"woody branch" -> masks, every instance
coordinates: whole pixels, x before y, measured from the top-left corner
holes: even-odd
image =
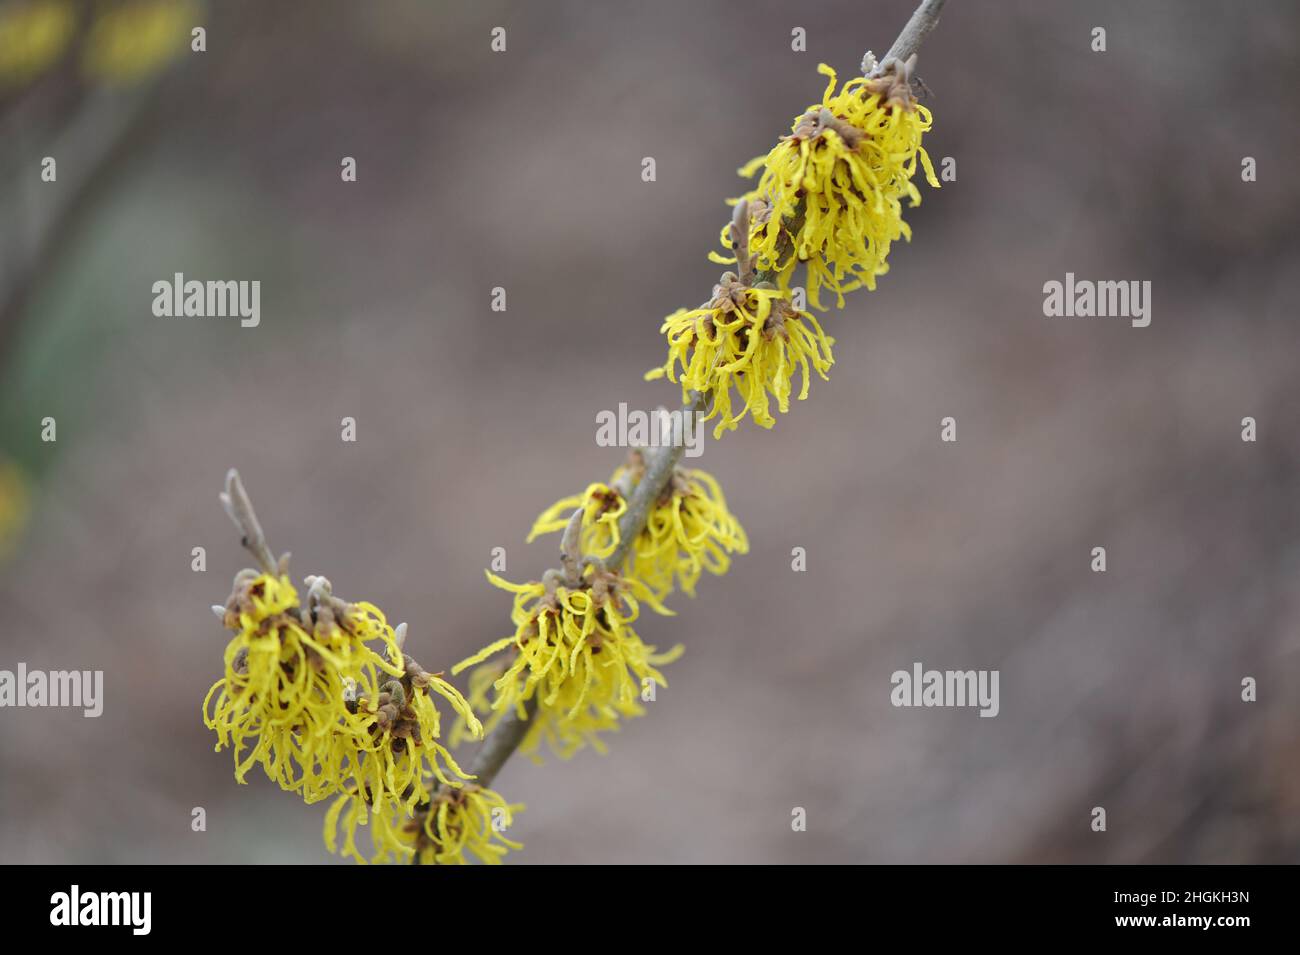
[[[627,509],[619,523],[619,543],[607,561],[609,569],[618,570],[624,562],[633,543],[643,530],[654,503],[664,492],[684,451],[683,443],[675,442],[658,448],[644,450],[644,473],[630,496]],[[485,738],[470,767],[477,785],[488,786],[525,737],[536,713],[536,701],[534,697],[521,716],[516,710],[506,715]],[[947,0],[922,0],[883,60],[877,64],[869,51],[864,60],[864,67],[870,62],[868,70],[877,75],[894,70],[906,70],[909,76],[921,44],[938,23],[940,13]],[[685,405],[682,413],[693,417],[707,406],[707,394],[692,393],[692,400]],[[750,265],[740,257],[742,253],[748,258],[747,243],[737,242],[738,273],[744,278],[750,273]],[[771,273],[753,273],[754,281],[772,279]],[[792,231],[797,231],[798,225],[791,221]],[[747,215],[747,210],[738,211],[738,215]]]

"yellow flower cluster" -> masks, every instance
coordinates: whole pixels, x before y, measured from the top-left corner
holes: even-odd
[[[799,400],[808,397],[811,366],[824,380],[833,361],[831,349],[834,340],[825,334],[814,316],[794,308],[788,292],[771,287],[748,285],[729,272],[715,288],[713,298],[701,308],[681,310],[666,318],[661,329],[668,339],[668,358],[664,365],[648,372],[646,379],[664,378],[681,383],[683,402],[689,401],[690,392],[712,393],[712,407],[702,420],[720,419],[714,430],[715,439],[727,430],[734,430],[748,412],[762,428],[771,428],[776,421],[770,411],[770,398],[775,398],[779,412],[788,412],[794,374],[802,372]],[[741,403],[738,411],[733,410],[733,388]]]
[[[729,510],[717,479],[703,470],[678,467],[663,494],[648,511],[646,524],[633,543],[628,556],[628,575],[642,582],[660,602],[676,588],[693,597],[702,570],[719,576],[729,570],[732,553],[748,553],[748,539],[742,526]],[[562,531],[576,507],[584,509],[581,552],[601,558],[610,557],[620,541],[618,521],[627,509],[626,497],[640,481],[643,468],[640,452],[633,452],[628,464],[617,468],[608,484],[593,484],[581,495],[561,499],[540,515],[527,538],[530,542],[542,534]]]
[[[401,657],[395,642],[388,647],[389,660],[369,648],[359,635],[326,619],[318,626],[300,613],[299,597],[288,577],[243,571],[236,579],[235,589],[225,609],[223,625],[237,633],[225,648],[225,675],[212,686],[204,702],[204,723],[218,735],[217,750],[230,746],[234,753],[236,779],[243,784],[248,770],[259,761],[268,777],[287,790],[303,793],[310,802],[338,786],[341,757],[340,727],[349,722],[345,678],[368,664],[398,676],[402,670],[391,661]]]
[[[260,763],[268,778],[312,803],[331,796],[357,804],[347,817],[360,825],[370,812],[380,821],[429,801],[440,786],[455,789],[469,778],[441,742],[440,715],[433,696],[450,703],[470,736],[481,736],[483,728],[467,702],[452,685],[402,653],[397,634],[377,607],[367,602],[347,603],[333,596],[324,578],[308,578],[311,591],[305,607],[287,576],[244,571],[237,576],[233,593],[224,610],[223,623],[235,633],[225,651],[225,675],[211,687],[203,706],[205,724],[217,734],[217,749],[233,749],[236,779],[243,784],[251,767]]]
[[[748,540],[742,525],[729,511],[721,488],[715,478],[700,469],[679,468],[675,472],[667,490],[667,498],[649,511],[646,527],[633,544],[630,562],[631,573],[642,582],[661,600],[677,586],[689,596],[695,597],[695,587],[703,569],[717,576],[726,573],[731,564],[730,553],[748,553]]]
[[[110,85],[135,83],[159,71],[186,49],[192,27],[199,25],[199,7],[190,0],[128,0],[96,6],[87,26],[79,57],[82,74],[89,80]],[[36,79],[63,59],[77,35],[82,5],[69,0],[20,0],[0,10],[0,89],[19,87]]]
[[[157,72],[186,50],[192,28],[198,25],[199,9],[190,0],[133,0],[127,3],[107,7],[94,21],[87,37],[82,57],[82,68],[86,75],[109,84],[128,84],[137,82]]]
[[[526,753],[535,752],[543,740],[558,755],[566,758],[587,745],[604,752],[598,733],[616,729],[620,718],[642,716],[641,696],[667,684],[657,667],[675,661],[684,650],[680,645],[662,653],[643,643],[631,624],[638,618],[640,600],[662,614],[670,614],[639,581],[592,567],[579,586],[534,582],[515,585],[488,572],[490,583],[515,595],[512,616],[515,634],[495,642],[453,667],[453,675],[506,651],[507,661],[476,672],[470,680],[470,703],[488,714],[489,731],[511,710],[522,715],[537,709],[520,749]]]
[[[347,732],[339,734],[345,748],[352,749],[339,777],[351,779],[355,792],[411,806],[430,795],[430,775],[442,785],[459,786],[467,776],[441,742],[440,714],[431,696],[434,692],[446,700],[467,724],[470,737],[482,736],[482,728],[467,702],[455,688],[438,675],[425,672],[410,656],[405,656],[405,677],[379,684],[375,667],[363,667],[361,681],[355,691],[355,701],[348,701]]]
[[[699,469],[675,468],[630,543],[620,526],[647,471],[642,452],[634,452],[610,479],[557,502],[538,517],[528,538],[563,531],[562,568],[520,585],[487,573],[490,583],[513,594],[512,632],[454,666],[453,675],[472,667],[468,697],[400,652],[400,639],[370,604],[344,604],[314,583],[305,608],[286,577],[245,571],[223,616],[236,635],[226,650],[226,672],[204,703],[205,721],[218,733],[218,748],[233,746],[239,781],[259,761],[269,777],[311,801],[335,795],[323,826],[326,846],[360,862],[492,863],[520,845],[502,836],[519,809],[462,771],[441,742],[437,694],[458,714],[450,741],[480,736],[510,718],[525,722],[520,750],[534,755],[543,744],[563,758],[587,746],[604,753],[601,735],[637,715],[666,681],[659,669],[682,655],[681,645],[664,652],[644,643],[634,627],[643,603],[666,615],[662,600],[677,588],[692,596],[702,572],[726,573],[733,554],[748,552],[748,541],[714,478]],[[771,404],[785,414],[800,373],[799,400],[807,398],[813,371],[827,379],[834,343],[811,314],[794,305],[791,274],[805,264],[809,301],[820,310],[819,291],[829,288],[842,306],[845,292],[876,286],[894,240],[910,237],[901,201],[920,202],[913,179],[919,162],[931,186],[939,185],[921,140],[932,119],[911,93],[911,61],[838,86],[833,70],[822,100],[795,120],[791,134],[740,172],[761,175],[755,188],[740,199],[722,240],[733,257],[711,254],[714,261],[734,263],[702,307],[677,311],[663,321],[668,359],[645,376],[679,383],[688,406],[707,395],[716,438],[748,416],[765,429],[775,425]],[[479,764],[486,785],[495,773],[498,748]],[[370,827],[370,853],[358,847],[358,828]]]
[[[576,507],[582,507],[584,511],[580,543],[583,553],[603,559],[610,557],[620,541],[619,522],[627,509],[624,487],[629,494],[634,480],[632,469],[620,465],[608,485],[600,483],[591,484],[582,494],[563,498],[539,515],[526,539],[529,544],[541,535],[565,530]]]
[[[27,479],[20,468],[0,454],[0,562],[10,556],[27,521],[31,502]]]
[[[831,290],[842,308],[845,293],[861,287],[874,289],[877,277],[886,273],[890,245],[899,238],[910,239],[910,229],[902,218],[902,199],[918,206],[921,196],[912,181],[919,160],[930,186],[939,187],[930,158],[920,142],[933,123],[930,112],[915,101],[906,69],[874,78],[860,76],[845,82],[836,93],[836,72],[822,63],[818,71],[830,78],[821,101],[796,118],[791,131],[767,154],[743,166],[739,173],[747,178],[762,170],[757,187],[746,195],[752,211],[750,245],[758,270],[776,276],[781,289],[788,288],[797,263],[805,263],[809,303],[821,309],[820,288]],[[723,246],[734,248],[729,224],[722,233]],[[712,260],[726,263],[736,259],[714,253]]]
[[[344,796],[334,802],[327,813],[324,826],[324,838],[327,848],[363,863],[467,864],[471,857],[488,864],[499,864],[508,851],[522,848],[521,844],[506,838],[502,833],[512,825],[514,814],[524,809],[523,804],[509,804],[495,791],[471,784],[455,789],[439,789],[430,798],[413,807],[383,802],[377,809],[360,800]],[[368,857],[357,846],[357,828],[370,824],[372,852]],[[341,829],[344,838],[341,847],[336,839]]]
[[[31,80],[51,66],[62,55],[76,28],[76,10],[68,0],[33,0],[28,3],[11,4],[0,10],[0,89],[18,86]]]

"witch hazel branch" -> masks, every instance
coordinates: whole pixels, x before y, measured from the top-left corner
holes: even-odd
[[[608,735],[644,709],[685,647],[660,648],[642,640],[643,612],[672,616],[668,603],[679,594],[694,597],[703,574],[722,575],[750,545],[714,476],[682,463],[685,441],[663,441],[632,449],[607,479],[557,501],[540,514],[527,539],[558,535],[558,565],[533,580],[512,582],[488,572],[487,581],[511,595],[508,633],[446,669],[427,670],[410,653],[407,624],[392,627],[378,606],[344,599],[318,574],[293,584],[287,555],[274,557],[237,471],[229,472],[221,500],[257,566],[237,572],[229,597],[213,611],[229,634],[221,674],[204,701],[203,716],[220,749],[232,752],[237,782],[256,770],[308,803],[326,802],[325,847],[361,862],[494,863],[523,846],[511,835],[520,806],[490,788],[512,753],[571,755],[589,747],[604,752]],[[921,140],[933,125],[930,111],[917,100],[916,51],[937,22],[944,0],[924,0],[882,61],[867,52],[860,73],[842,83],[828,65],[822,98],[799,115],[770,151],[739,169],[753,185],[735,199],[712,261],[729,266],[701,305],[676,311],[662,321],[667,357],[645,377],[668,380],[681,390],[681,420],[712,422],[715,440],[749,422],[767,430],[811,393],[812,377],[828,378],[834,340],[795,294],[794,280],[802,277],[808,309],[824,311],[884,277],[893,243],[912,238],[902,212],[922,201],[915,175],[940,186]],[[468,767],[456,762],[452,749],[477,744]],[[465,676],[463,692],[451,681]]]

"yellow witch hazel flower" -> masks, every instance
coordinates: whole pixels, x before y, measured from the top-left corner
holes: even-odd
[[[911,63],[890,63],[881,76],[857,76],[836,89],[836,71],[822,63],[817,70],[830,78],[821,103],[812,105],[769,153],[748,163],[738,171],[747,178],[762,170],[757,187],[746,195],[753,214],[750,244],[760,271],[775,275],[781,288],[789,288],[791,275],[799,261],[807,265],[806,285],[810,303],[821,310],[820,288],[831,290],[842,308],[845,293],[864,286],[874,290],[877,277],[887,273],[889,248],[899,237],[910,240],[911,230],[902,218],[901,199],[908,198],[912,207],[920,203],[920,193],[912,182],[919,159],[929,185],[939,188],[931,161],[920,140],[933,124],[929,110],[919,105],[911,91]],[[729,250],[734,248],[729,226],[723,229],[722,242]],[[711,260],[734,263],[735,258],[711,253]]]
[[[62,56],[75,33],[77,22],[77,10],[69,0],[31,0],[25,3],[10,4],[0,9],[0,90],[24,84],[50,67]]]
[[[533,753],[543,740],[561,757],[568,757],[587,744],[604,753],[598,733],[617,729],[620,718],[643,715],[640,697],[649,680],[660,686],[668,685],[657,667],[675,661],[684,650],[680,645],[662,654],[643,642],[632,626],[643,600],[659,613],[671,615],[640,582],[600,568],[598,561],[589,559],[581,582],[571,586],[548,573],[546,582],[513,584],[487,572],[490,583],[515,594],[511,620],[516,626],[515,634],[495,642],[452,668],[453,675],[503,652],[510,652],[506,662],[487,665],[491,680],[476,673],[470,680],[470,701],[490,713],[487,726],[490,731],[510,710],[522,714],[537,709],[520,749]],[[489,686],[496,696],[487,700]]]
[[[468,777],[440,741],[440,715],[431,694],[439,694],[466,723],[470,737],[482,736],[482,727],[465,698],[438,674],[428,673],[410,655],[404,656],[404,676],[380,682],[377,668],[367,663],[361,679],[346,693],[349,732],[339,733],[340,766],[347,766],[350,756],[350,771],[352,792],[366,794],[371,799],[397,799],[409,807],[428,797],[429,791],[425,783],[426,768],[438,783],[458,788]],[[444,763],[454,776],[449,777],[443,769]]]
[[[158,71],[186,50],[191,39],[191,31],[200,15],[199,7],[188,0],[133,0],[127,3],[107,7],[94,19],[82,55],[82,67],[87,76],[114,84],[134,83]]]
[[[218,734],[217,750],[230,746],[234,752],[236,779],[242,784],[250,767],[260,762],[269,778],[290,791],[317,790],[322,784],[321,771],[335,747],[339,726],[348,716],[344,700],[346,672],[357,670],[368,655],[373,655],[360,639],[339,628],[317,627],[301,611],[298,594],[288,577],[245,570],[236,576],[234,590],[223,612],[223,624],[237,633],[225,650],[225,675],[213,685],[204,701],[204,723]],[[401,671],[381,658],[380,663],[396,675]]]
[[[681,384],[683,401],[689,401],[691,391],[713,394],[711,408],[702,420],[719,419],[714,431],[715,439],[728,430],[734,430],[747,413],[762,428],[771,428],[775,422],[769,403],[774,398],[781,413],[788,412],[794,374],[802,373],[799,400],[808,397],[811,367],[825,380],[833,359],[831,348],[835,340],[825,334],[813,315],[795,308],[788,293],[764,283],[751,286],[729,271],[723,275],[710,301],[697,309],[680,310],[666,318],[661,329],[668,339],[668,358],[664,365],[645,374],[647,380],[665,377]],[[739,411],[733,410],[733,388],[740,401]]]
[[[18,539],[26,523],[30,508],[30,494],[27,480],[19,467],[8,460],[0,452],[0,562],[9,557],[16,547]]]
[[[661,497],[648,511],[646,525],[631,546],[628,558],[629,575],[644,584],[657,600],[663,600],[676,586],[692,597],[703,569],[720,576],[729,570],[732,553],[748,553],[748,541],[742,525],[729,511],[717,479],[703,470],[678,467]],[[562,499],[538,517],[528,541],[542,534],[563,530],[576,507],[584,510],[581,544],[582,552],[604,558],[610,556],[619,543],[618,519],[627,509],[626,497],[641,479],[645,463],[639,450],[631,452],[628,463],[617,468],[608,484],[593,484],[581,495]]]
[[[512,825],[514,814],[526,808],[521,804],[510,804],[495,791],[470,784],[454,790],[440,789],[414,807],[381,802],[377,808],[348,795],[333,802],[324,822],[324,838],[327,849],[355,859],[358,863],[416,863],[426,865],[468,864],[474,859],[487,864],[499,864],[507,851],[522,849],[522,844],[506,838],[502,833]],[[372,852],[367,858],[357,845],[358,827],[370,825]],[[341,847],[337,839],[340,829],[344,835]]]
[[[134,84],[157,73],[186,50],[191,40],[191,31],[200,17],[201,7],[192,0],[121,0],[111,3],[90,4],[73,0],[12,0],[0,8],[0,92],[30,83],[63,61],[74,41],[80,41],[79,59],[82,73],[89,81],[109,85]]]
[[[448,753],[438,742],[438,715],[428,695],[430,690],[443,696],[467,719],[469,732],[482,732],[467,703],[454,688],[401,654],[398,637],[377,607],[365,602],[347,603],[334,596],[325,577],[308,577],[309,601],[304,608],[288,577],[246,570],[236,576],[234,591],[221,613],[225,626],[236,633],[225,651],[225,675],[210,688],[203,707],[205,725],[217,732],[217,749],[233,749],[236,779],[243,784],[250,769],[260,762],[269,779],[313,802],[346,789],[366,788],[371,793],[414,799],[423,791],[412,783],[420,778],[425,756],[438,780],[447,781],[439,761],[463,777]],[[367,645],[379,641],[383,654]]]
[[[666,496],[649,511],[645,529],[634,542],[629,560],[630,574],[644,583],[659,600],[673,590],[675,580],[683,592],[694,598],[696,585],[703,569],[717,576],[726,573],[730,566],[730,553],[748,553],[748,541],[744,529],[727,508],[725,498],[716,479],[700,469],[677,468],[666,490]]]
[[[613,553],[619,542],[619,521],[627,509],[626,494],[630,490],[631,472],[626,468],[619,467],[609,485],[594,482],[580,495],[563,498],[538,516],[526,540],[530,543],[543,534],[566,530],[575,509],[581,507],[584,513],[580,543],[583,553],[605,559]]]

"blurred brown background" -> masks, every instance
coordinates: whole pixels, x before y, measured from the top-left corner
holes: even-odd
[[[1293,3],[951,2],[919,61],[935,116],[930,154],[957,157],[958,180],[926,195],[882,285],[824,319],[837,341],[834,371],[768,433],[749,427],[708,445],[698,464],[717,475],[751,536],[752,552],[641,632],[650,643],[688,645],[651,712],[611,740],[611,755],[508,764],[496,787],[529,806],[516,825],[520,862],[1295,862],[1300,855],[1300,527],[1297,354],[1299,8]],[[622,453],[594,445],[596,411],[675,402],[673,387],[640,379],[663,355],[659,318],[705,299],[721,268],[707,262],[742,162],[762,152],[823,89],[819,60],[851,75],[866,48],[883,53],[911,12],[911,1],[522,3],[477,2],[223,3],[196,12],[209,46],[130,83],[88,79],[72,54],[2,98],[1,452],[30,488],[26,524],[0,574],[0,668],[104,669],[105,715],[94,721],[73,710],[0,710],[0,860],[7,862],[323,862],[322,813],[258,779],[241,788],[199,717],[226,639],[209,612],[246,560],[216,499],[226,468],[240,467],[275,550],[293,550],[293,574],[326,573],[343,596],[371,599],[411,627],[411,650],[432,669],[508,632],[508,598],[482,580],[492,547],[505,546],[513,580],[553,564],[552,543],[522,543],[539,510],[611,472]],[[1000,668],[1001,714],[892,708],[889,675],[917,660],[932,668]],[[1153,324],[1044,318],[1042,284],[1065,275],[1153,282]],[[260,279],[262,321],[154,318],[150,285],[179,271],[195,279]],[[58,156],[59,183],[38,181],[43,155]],[[957,417],[958,443],[939,443],[939,418]],[[359,182],[340,182],[340,157],[357,157]],[[1108,548],[1109,572],[1089,571],[1091,547]],[[339,442],[342,416],[357,417],[358,443]],[[1108,53],[1090,51],[1091,27],[1108,28]],[[491,287],[508,288],[508,312],[489,310]],[[1242,677],[1259,680],[1259,702],[1240,702]],[[57,444],[38,440],[44,416],[58,418]],[[489,51],[490,29],[507,27],[507,53]],[[1239,440],[1245,415],[1259,420],[1259,442]],[[207,808],[208,832],[189,831],[193,806]],[[641,157],[657,158],[658,182],[641,182]],[[191,547],[207,547],[208,572],[191,571]],[[1089,831],[1095,805],[1108,809],[1108,832]],[[808,53],[790,51],[793,27],[807,28]],[[790,571],[793,546],[807,548],[808,572]],[[1258,182],[1240,181],[1245,155],[1258,159]],[[808,832],[790,831],[794,806],[808,810]]]

